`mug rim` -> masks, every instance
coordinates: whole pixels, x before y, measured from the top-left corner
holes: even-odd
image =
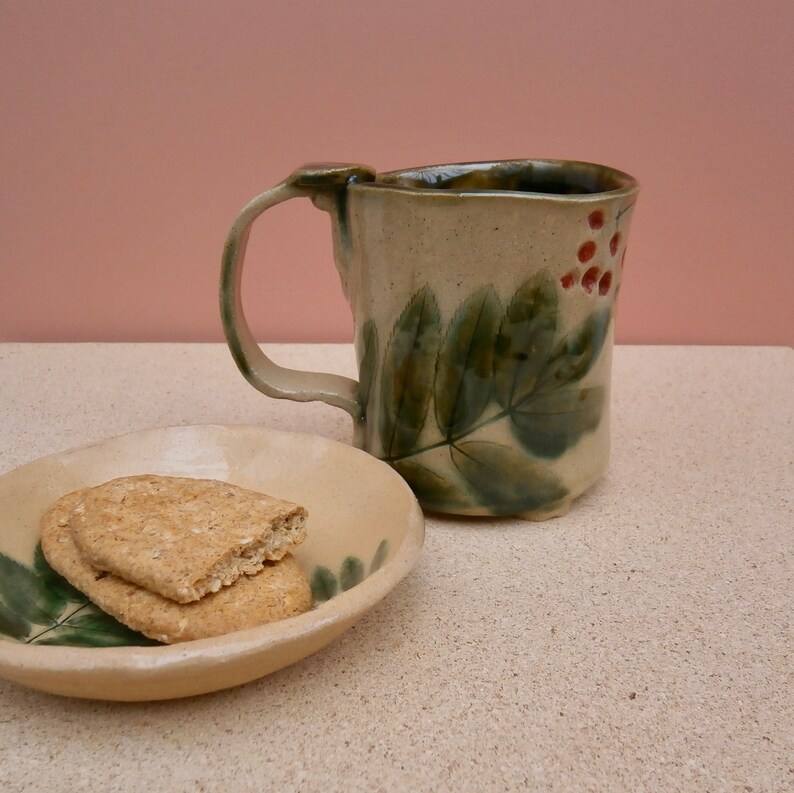
[[[470,195],[485,196],[522,196],[528,199],[538,199],[582,202],[631,195],[639,190],[639,182],[629,174],[613,167],[585,161],[561,159],[531,158],[443,163],[407,168],[377,173],[374,180],[354,183],[349,186],[356,189],[373,189],[421,195],[446,196]],[[536,165],[558,170],[577,173],[583,177],[599,178],[616,186],[606,189],[575,193],[564,193],[485,187],[439,187],[436,183],[425,186],[401,183],[395,180],[412,177],[420,182],[422,173],[442,172],[445,170],[456,170],[458,176],[480,171],[517,169]]]

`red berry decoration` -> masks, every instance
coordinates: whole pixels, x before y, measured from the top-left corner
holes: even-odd
[[[575,273],[569,272],[562,276],[560,280],[562,287],[567,290],[573,287],[575,283],[576,279]]]
[[[599,295],[604,296],[609,292],[611,286],[612,276],[612,271],[606,271],[602,276],[599,282]]]
[[[578,251],[578,258],[580,262],[584,263],[591,260],[595,254],[596,250],[596,244],[592,241],[587,241],[581,245]]]
[[[598,280],[599,271],[599,267],[590,267],[584,274],[581,281],[581,284],[584,290],[588,293],[592,293],[593,290]]]
[[[609,245],[610,253],[614,256],[616,253],[621,239],[621,235],[619,231],[618,231],[613,234],[610,240]]]
[[[591,229],[596,230],[601,229],[604,225],[604,213],[600,210],[595,210],[588,215],[588,222]]]

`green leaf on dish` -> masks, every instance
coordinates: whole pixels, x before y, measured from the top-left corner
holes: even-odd
[[[128,628],[92,604],[88,604],[85,608],[79,610],[63,620],[59,626],[40,638],[36,643],[94,647],[107,646],[152,646],[160,643]]]
[[[89,599],[52,568],[47,561],[39,543],[34,550],[33,571],[38,577],[42,588],[59,614],[67,603],[88,603]]]
[[[333,597],[338,593],[338,583],[335,574],[328,568],[324,566],[317,566],[312,575],[310,583],[313,600],[315,604],[327,601]]]
[[[32,569],[0,552],[0,633],[18,640],[36,644],[55,644],[73,646],[146,646],[158,643],[126,627],[98,608],[49,566],[40,548],[37,544]]]
[[[371,562],[370,567],[370,575],[380,569],[388,558],[389,544],[387,540],[383,539],[378,546]]]
[[[339,580],[342,591],[346,591],[350,589],[363,581],[365,572],[364,566],[361,560],[354,556],[347,556],[340,567]]]
[[[4,601],[0,598],[0,634],[15,639],[25,639],[29,634],[32,627],[31,623],[23,618],[18,614],[7,606]]]
[[[63,607],[63,602],[60,597],[51,595],[47,590],[42,579],[26,566],[4,554],[0,554],[0,597],[8,610],[31,623],[41,625],[51,625],[55,623]]]
[[[341,564],[338,575],[334,574],[327,566],[319,565],[315,567],[311,577],[310,583],[314,605],[326,602],[337,595],[354,587],[363,581],[367,574],[365,565],[358,556],[348,555]],[[369,567],[369,574],[376,572],[386,561],[389,551],[389,542],[384,538],[378,545]]]

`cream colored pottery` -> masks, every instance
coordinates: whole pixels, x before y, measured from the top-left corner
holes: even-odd
[[[632,177],[608,167],[542,159],[437,166],[379,174],[364,166],[306,166],[244,208],[231,230],[225,250],[221,281],[221,309],[227,341],[238,366],[249,381],[266,395],[303,401],[320,400],[347,410],[354,419],[354,444],[391,464],[409,483],[426,510],[471,515],[518,515],[535,520],[560,515],[604,472],[609,452],[609,391],[616,297],[620,286],[630,218],[639,187]],[[243,314],[239,284],[247,239],[254,220],[269,206],[303,195],[331,214],[336,264],[355,321],[360,380],[283,369],[269,360],[255,342]]]
[[[0,676],[48,692],[76,697],[118,700],[152,700],[190,696],[238,685],[269,674],[312,654],[337,637],[390,592],[417,562],[424,536],[424,521],[419,505],[404,481],[386,464],[359,450],[321,437],[275,431],[255,426],[181,426],[140,432],[39,459],[0,477]],[[37,549],[39,516],[62,494],[117,477],[144,473],[215,478],[303,504],[309,511],[307,540],[293,554],[311,579],[315,605],[310,612],[279,622],[219,637],[165,646],[129,646],[152,643],[124,629],[53,578]]]

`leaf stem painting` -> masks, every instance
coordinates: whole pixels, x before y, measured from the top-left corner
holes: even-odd
[[[412,297],[393,326],[379,363],[378,329],[371,319],[362,326],[360,397],[364,412],[375,412],[382,456],[407,480],[426,509],[445,511],[476,510],[482,514],[507,515],[548,509],[568,498],[568,490],[549,466],[600,424],[607,395],[603,386],[581,384],[601,356],[611,317],[608,307],[592,312],[569,333],[561,329],[557,282],[542,271],[521,285],[504,306],[492,286],[485,286],[468,297],[445,324],[432,290],[424,285]],[[476,436],[480,429],[501,423],[510,433],[509,443]],[[428,453],[440,450],[447,456],[441,465]],[[435,440],[423,443],[429,432]],[[380,388],[374,390],[380,370]]]
[[[50,567],[43,555],[40,544],[36,546],[32,568],[28,567],[0,552],[0,635],[30,644],[60,645],[90,647],[131,646],[129,645],[150,646],[158,643],[128,628],[100,609]]]

